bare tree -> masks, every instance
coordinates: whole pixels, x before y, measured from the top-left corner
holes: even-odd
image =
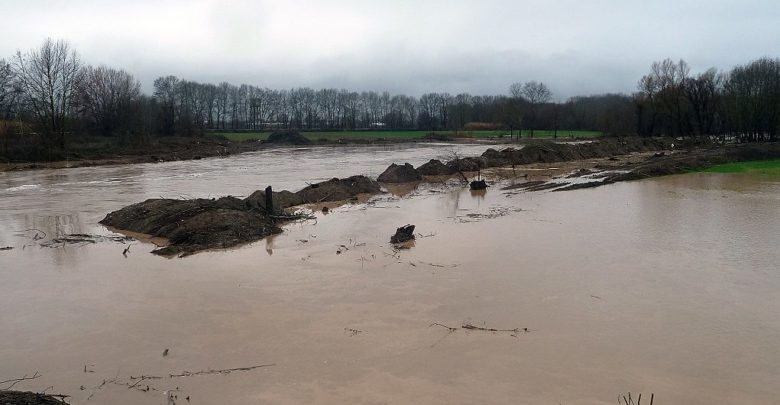
[[[85,117],[101,135],[110,136],[122,127],[126,127],[132,118],[128,114],[131,110],[131,104],[137,101],[141,94],[141,85],[133,76],[123,70],[117,70],[103,66],[95,67],[90,66],[84,69],[83,77],[79,86],[79,102]]]
[[[14,83],[14,73],[11,65],[3,59],[0,59],[0,120],[6,118],[6,114],[10,111],[15,100],[16,93]]]
[[[51,136],[58,135],[59,146],[64,149],[67,120],[73,111],[75,94],[80,77],[81,65],[79,56],[66,41],[48,39],[37,49],[33,49],[23,54],[17,50],[14,66],[16,75],[21,88],[26,106],[34,115],[42,131],[47,135]]]
[[[154,84],[154,96],[158,103],[160,108],[160,129],[163,134],[172,135],[176,132],[176,120],[177,116],[176,111],[177,88],[179,80],[176,76],[171,75],[155,79]]]
[[[3,139],[3,150],[5,155],[8,156],[8,141],[10,124],[8,121],[11,117],[11,112],[15,107],[18,94],[18,87],[14,84],[15,78],[14,73],[11,65],[3,59],[0,59],[0,135]]]
[[[550,102],[553,94],[543,82],[529,81],[524,83],[520,91],[523,97],[530,103],[531,109],[531,137],[533,137],[533,132],[537,124],[537,113],[539,105]]]
[[[672,135],[684,135],[690,132],[690,128],[687,109],[688,103],[685,92],[685,83],[688,77],[689,69],[687,63],[683,60],[675,62],[668,58],[659,62],[654,62],[651,66],[651,72],[639,81],[639,90],[651,110],[650,115],[650,135],[660,130]]]

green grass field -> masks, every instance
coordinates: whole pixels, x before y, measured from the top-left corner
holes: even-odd
[[[301,133],[305,136],[314,141],[323,139],[328,141],[347,140],[396,139],[421,139],[431,131],[314,131]],[[435,131],[436,134],[468,138],[490,138],[509,137],[509,130],[483,130],[481,131]],[[214,132],[214,135],[223,136],[232,141],[266,140],[271,132]],[[597,131],[579,131],[559,130],[557,134],[558,138],[595,138],[602,134]],[[553,138],[555,132],[551,130],[537,130],[533,132],[533,138]],[[523,130],[522,138],[530,138],[532,131]],[[516,136],[516,131],[512,134]]]
[[[774,159],[776,160],[752,161],[731,163],[714,166],[704,170],[704,172],[717,173],[745,173],[769,176],[780,176],[780,159]]]

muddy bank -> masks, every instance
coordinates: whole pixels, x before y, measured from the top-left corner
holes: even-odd
[[[501,150],[489,149],[480,156],[463,157],[457,156],[445,163],[435,159],[431,160],[417,168],[407,163],[403,165],[392,164],[379,177],[379,182],[390,183],[402,183],[419,181],[423,175],[432,176],[450,175],[466,172],[476,172],[483,169],[510,166],[519,166],[537,163],[549,163],[574,161],[587,159],[606,158],[640,152],[671,150],[674,141],[670,139],[620,138],[605,138],[594,142],[577,144],[567,143],[560,143],[544,140],[530,141],[520,150],[512,147]],[[581,172],[577,176],[585,175],[587,173]]]
[[[638,152],[659,151],[672,149],[674,139],[658,138],[605,138],[594,142],[577,144],[563,143],[558,143],[547,141],[538,141],[530,143],[522,149],[507,148],[499,151],[490,148],[481,156],[486,167],[495,167],[536,163],[550,163],[598,158],[604,158]]]
[[[613,183],[619,181],[626,181],[696,171],[720,164],[747,161],[764,160],[780,158],[780,143],[768,143],[763,144],[733,145],[719,148],[698,150],[669,154],[658,154],[651,157],[644,162],[638,164],[628,172],[607,176],[599,185]]]
[[[61,405],[66,403],[62,399],[49,395],[30,392],[12,391],[0,390],[0,405]]]
[[[142,142],[136,142],[125,144],[113,139],[97,138],[77,139],[69,142],[67,151],[60,152],[50,160],[31,159],[22,154],[18,155],[18,160],[0,162],[0,171],[7,171],[49,169],[143,163],[150,163],[186,160],[196,160],[209,157],[224,157],[260,149],[261,145],[256,142],[234,142],[217,136],[207,136],[203,137],[164,137],[156,138]]]
[[[282,232],[281,225],[292,220],[303,219],[305,215],[291,213],[288,208],[298,205],[348,200],[362,194],[376,194],[381,190],[377,182],[364,176],[353,176],[345,179],[334,179],[311,185],[295,193],[285,190],[272,193],[269,199],[264,190],[256,191],[244,199],[229,196],[216,199],[150,199],[110,213],[99,223],[121,230],[129,231],[166,239],[168,244],[151,252],[160,255],[189,255],[206,249],[227,248],[254,241]]]
[[[566,162],[573,170],[555,178],[550,176],[544,180],[536,179],[504,187],[503,190],[541,191],[545,190],[562,191],[596,187],[617,182],[695,171],[719,164],[743,161],[772,159],[780,157],[780,145],[775,143],[718,146],[708,143],[696,144],[663,138],[606,138],[594,142],[577,144],[558,143],[547,141],[533,141],[521,149],[509,148],[501,150],[489,149],[477,157],[457,157],[445,163],[437,160],[431,160],[417,168],[407,164],[400,166],[393,164],[380,176],[380,181],[399,183],[418,181],[422,175],[427,176],[453,175],[459,173],[466,179],[462,172],[475,172],[485,169],[512,168],[514,178],[516,169],[522,171],[529,166]],[[528,180],[528,172],[522,176]]]
[[[79,138],[68,142],[68,150],[59,152],[54,156],[47,158],[39,156],[35,158],[28,153],[8,153],[13,159],[0,157],[0,171],[15,171],[100,166],[190,160],[196,160],[209,157],[223,157],[271,148],[298,146],[361,146],[422,143],[437,141],[430,139],[389,138],[361,139],[346,138],[333,140],[324,138],[315,140],[311,140],[295,132],[284,131],[287,134],[265,141],[232,141],[217,135],[207,135],[200,137],[165,137],[153,138],[143,143],[122,144],[118,140],[99,137],[85,140]],[[447,141],[451,143],[483,143],[487,145],[498,143],[500,139],[473,139],[455,138]]]
[[[634,155],[630,159],[614,157],[597,162],[582,160],[572,162],[576,168],[567,175],[547,180],[536,180],[508,186],[501,190],[543,191],[541,190],[565,191],[597,187],[623,181],[628,181],[703,170],[709,167],[726,163],[774,159],[780,158],[780,143],[768,143],[766,144],[732,145],[679,151],[667,151]]]

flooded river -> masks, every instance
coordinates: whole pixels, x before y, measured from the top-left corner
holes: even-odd
[[[296,190],[312,182],[355,174],[377,175],[391,162],[419,164],[454,154],[477,155],[488,147],[475,145],[380,146],[260,151],[224,159],[57,170],[0,173],[0,247],[14,247],[0,252],[0,381],[38,372],[41,376],[15,385],[19,389],[70,395],[70,404],[165,404],[169,395],[178,404],[315,403],[450,403],[615,404],[618,394],[655,393],[655,404],[777,404],[780,391],[780,179],[740,175],[688,174],[567,192],[504,192],[493,186],[483,195],[439,184],[428,184],[317,214],[317,220],[287,225],[284,234],[233,250],[207,252],[176,260],[149,255],[154,245],[133,241],[125,258],[125,244],[110,242],[42,248],[40,242],[66,233],[112,234],[97,223],[108,212],[151,197],[243,196],[270,184],[276,189]],[[415,224],[420,235],[411,250],[394,251],[388,241],[396,226]],[[509,331],[464,330],[464,325]]]

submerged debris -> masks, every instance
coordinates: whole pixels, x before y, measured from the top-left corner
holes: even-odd
[[[76,233],[74,234],[68,234],[46,241],[40,243],[41,246],[55,248],[70,244],[74,244],[78,245],[83,244],[95,244],[101,242],[105,242],[126,243],[134,240],[134,238],[126,236],[108,236]]]

